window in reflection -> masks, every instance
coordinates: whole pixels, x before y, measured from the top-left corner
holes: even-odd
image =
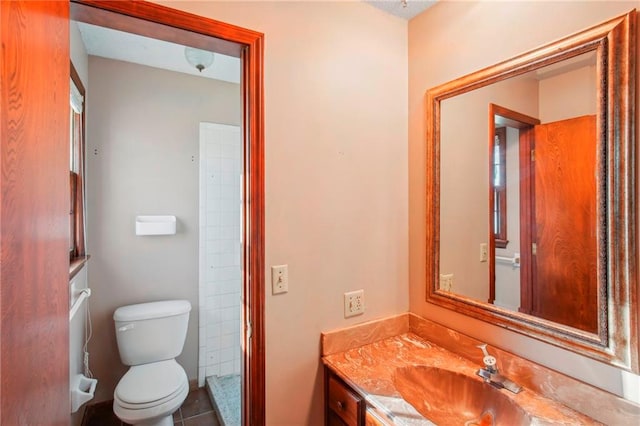
[[[495,246],[499,248],[506,248],[508,243],[507,236],[507,207],[506,200],[507,196],[506,189],[506,127],[495,128],[494,145],[492,154],[493,174],[493,188],[494,196],[493,213]]]

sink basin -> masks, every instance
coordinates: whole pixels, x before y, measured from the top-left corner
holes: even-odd
[[[513,400],[506,394],[478,378],[440,368],[424,366],[411,366],[397,368],[394,375],[394,385],[403,398],[425,417],[438,425],[443,426],[453,425],[462,426],[480,425],[484,426],[499,425],[528,425],[532,422],[530,416]]]

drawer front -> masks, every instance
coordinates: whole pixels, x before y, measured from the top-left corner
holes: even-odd
[[[328,412],[328,416],[326,424],[328,426],[348,426],[334,411],[330,410]]]
[[[334,412],[348,425],[359,426],[359,416],[361,399],[347,388],[340,382],[333,377],[329,377],[329,381],[328,404],[330,409]]]

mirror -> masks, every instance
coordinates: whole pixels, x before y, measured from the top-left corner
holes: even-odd
[[[638,373],[635,177],[635,10],[622,16],[501,63],[434,88],[427,91],[427,230],[427,297],[428,301]]]
[[[596,231],[596,115],[597,105],[596,54],[592,51],[441,101],[440,150],[441,164],[463,164],[464,174],[454,167],[442,167],[440,173],[440,265],[439,288],[515,311],[524,312],[593,333],[597,332]],[[578,309],[567,309],[577,294],[582,302]],[[475,117],[462,126],[458,125],[459,117]],[[564,285],[569,279],[574,283],[571,287]]]

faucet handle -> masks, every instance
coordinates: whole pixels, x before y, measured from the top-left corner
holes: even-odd
[[[482,344],[477,346],[480,350],[481,349],[484,355],[483,360],[484,365],[485,363],[485,367],[491,370],[495,371],[496,369],[495,367],[497,363],[497,361],[495,357],[489,354],[486,348],[487,346],[486,344]]]

